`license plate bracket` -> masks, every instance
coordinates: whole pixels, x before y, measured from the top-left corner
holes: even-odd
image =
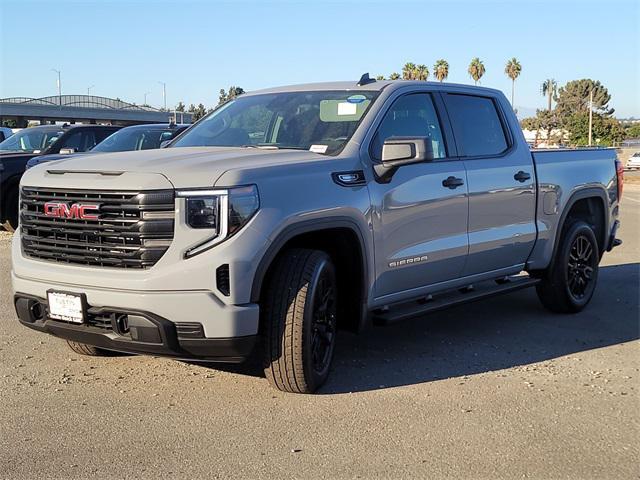
[[[77,293],[53,290],[47,290],[48,310],[48,315],[51,319],[80,324],[85,322],[87,309],[87,304],[86,295],[82,293]]]

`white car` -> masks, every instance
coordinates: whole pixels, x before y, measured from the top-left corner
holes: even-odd
[[[629,158],[626,164],[626,169],[640,169],[640,152],[636,152]]]

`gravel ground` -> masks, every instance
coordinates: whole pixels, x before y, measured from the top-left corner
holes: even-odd
[[[631,185],[625,190],[621,236],[625,244],[604,258],[598,288],[589,309],[574,316],[552,315],[541,308],[533,291],[523,291],[384,328],[374,328],[359,336],[344,334],[339,338],[332,378],[318,396],[287,395],[273,390],[252,366],[217,369],[157,358],[129,356],[94,358],[76,356],[60,340],[20,327],[15,319],[10,294],[10,234],[0,231],[0,477],[9,478],[322,478],[638,478],[640,428],[639,267],[640,187]]]

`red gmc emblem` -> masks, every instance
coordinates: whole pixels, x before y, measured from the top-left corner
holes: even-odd
[[[46,216],[67,219],[98,220],[98,214],[88,213],[89,211],[99,211],[99,205],[93,204],[85,204],[77,203],[70,205],[65,203],[53,202],[46,202],[44,205],[44,212]]]

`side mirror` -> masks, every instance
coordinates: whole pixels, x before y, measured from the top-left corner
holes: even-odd
[[[169,139],[167,140],[165,140],[160,143],[160,148],[164,148],[168,146],[171,142],[173,140]]]
[[[74,148],[66,147],[60,149],[59,153],[63,155],[72,154],[76,153],[76,149]]]
[[[384,143],[382,149],[381,162],[374,164],[374,171],[379,181],[385,183],[389,182],[397,169],[401,166],[433,160],[434,158],[431,140],[427,137],[390,137]]]

